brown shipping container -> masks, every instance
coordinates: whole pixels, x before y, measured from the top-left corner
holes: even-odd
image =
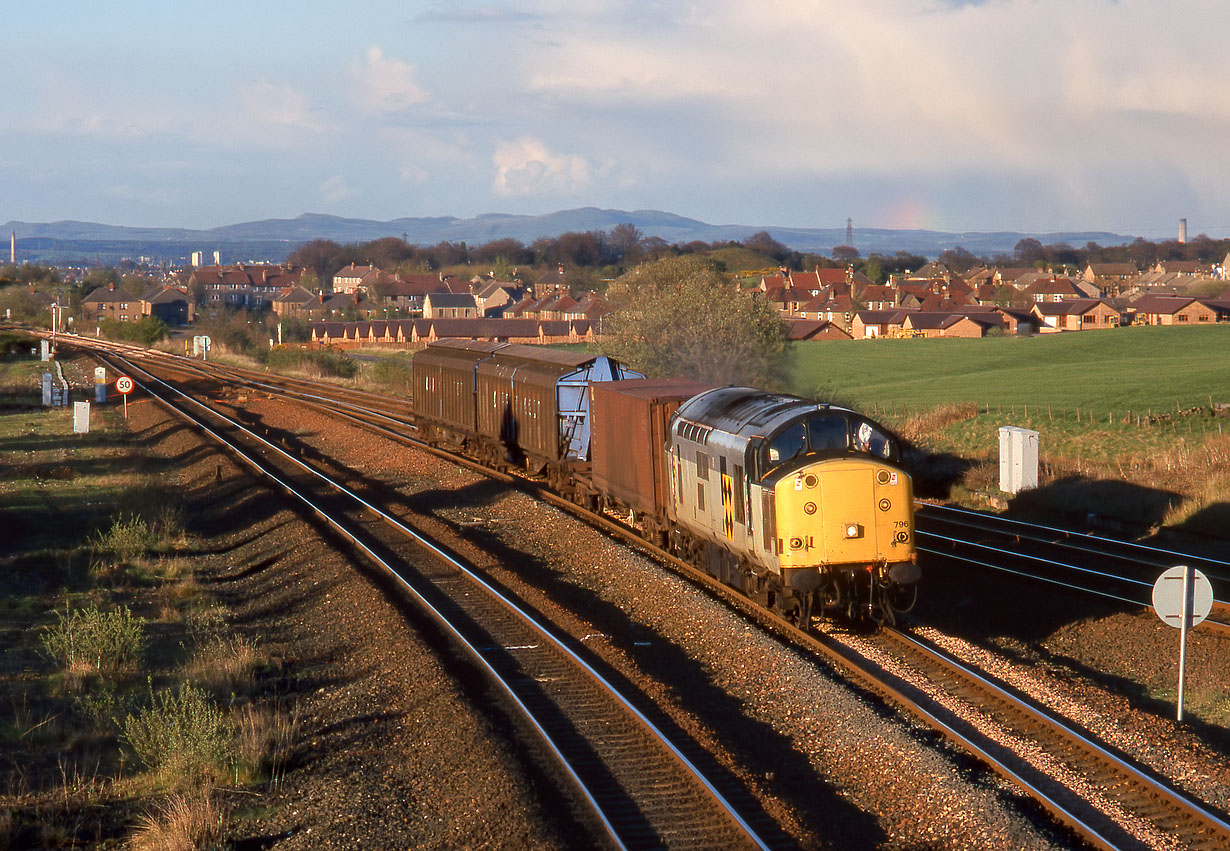
[[[599,491],[642,513],[651,514],[665,513],[670,491],[664,452],[671,416],[683,402],[717,385],[685,379],[632,379],[623,381],[593,383],[590,388],[592,427],[591,445],[592,481]]]
[[[447,340],[434,343],[416,354],[413,360],[412,385],[414,389],[414,403],[417,414],[425,419],[445,424],[469,434],[477,433],[476,410],[476,371],[478,363],[489,358],[505,344],[495,342]]]

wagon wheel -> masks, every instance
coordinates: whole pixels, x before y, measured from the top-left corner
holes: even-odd
[[[806,591],[798,593],[798,604],[794,612],[794,622],[796,627],[805,632],[810,630],[816,592],[812,591]]]

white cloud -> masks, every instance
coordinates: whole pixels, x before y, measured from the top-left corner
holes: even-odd
[[[571,195],[587,187],[592,180],[592,168],[583,156],[559,154],[550,151],[539,139],[523,137],[514,141],[500,143],[493,157],[496,173],[492,188],[499,196]]]
[[[340,202],[357,196],[357,192],[349,187],[342,176],[338,175],[329,178],[320,184],[320,193],[322,198],[330,202]]]
[[[306,130],[322,130],[322,121],[309,104],[307,97],[293,86],[286,84],[276,84],[265,79],[259,79],[241,87],[239,95],[240,104],[249,122],[259,125]]]
[[[415,163],[405,162],[398,167],[398,173],[402,180],[412,184],[421,185],[426,184],[429,180],[431,175],[429,171]]]
[[[428,93],[417,84],[415,68],[402,60],[390,57],[385,57],[381,48],[374,45],[369,47],[363,60],[355,62],[352,67],[352,75],[355,85],[355,99],[360,108],[373,113],[397,112],[428,100]]]

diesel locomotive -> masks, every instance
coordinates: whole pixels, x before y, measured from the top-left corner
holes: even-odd
[[[502,343],[450,340],[433,343],[414,357],[414,403],[421,433],[429,443],[459,451],[496,468],[517,468],[543,477],[556,492],[578,503],[620,516],[647,538],[804,627],[815,617],[839,616],[860,623],[892,622],[915,602],[920,575],[915,558],[911,479],[901,467],[900,441],[885,427],[851,410],[748,387],[720,387],[683,379],[648,379],[605,356]]]

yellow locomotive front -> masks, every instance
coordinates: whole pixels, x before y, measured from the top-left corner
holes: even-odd
[[[899,466],[901,448],[885,428],[851,411],[829,407],[815,412],[799,411],[766,436],[757,447],[761,488],[765,496],[763,521],[774,525],[776,538],[763,554],[768,564],[781,577],[778,607],[797,612],[803,622],[815,614],[838,612],[855,621],[892,621],[915,603],[919,573],[915,560],[911,479]]]
[[[910,477],[901,470],[873,460],[847,457],[809,461],[765,485],[771,487],[777,537],[775,547],[785,595],[798,599],[786,604],[801,609],[801,617],[835,611],[853,620],[868,621],[895,620],[896,615],[913,607],[919,575],[915,562],[912,497]]]
[[[833,459],[806,464],[777,482],[774,488],[779,546],[779,565],[784,570],[811,568],[838,568],[845,565],[891,564],[912,559],[912,512],[909,477],[900,471],[869,460],[853,459]]]

